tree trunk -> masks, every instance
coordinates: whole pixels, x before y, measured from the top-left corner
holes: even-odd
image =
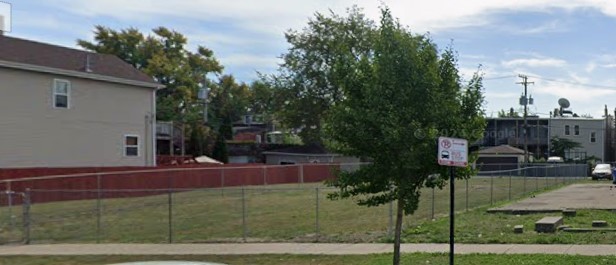
[[[401,233],[403,217],[403,201],[399,198],[397,206],[396,225],[395,229],[394,250],[393,265],[399,265],[400,263],[400,253],[401,237]]]

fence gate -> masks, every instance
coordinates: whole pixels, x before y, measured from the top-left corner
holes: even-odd
[[[23,192],[15,192],[8,190],[0,191],[0,244],[29,243],[28,229],[29,223],[28,219],[29,205],[29,200]]]

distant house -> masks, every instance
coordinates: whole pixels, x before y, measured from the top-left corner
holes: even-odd
[[[524,150],[507,145],[499,145],[501,146],[490,147],[482,149],[478,151],[478,157],[476,162],[476,166],[482,171],[491,171],[502,170],[517,169],[519,166],[519,164],[524,162]]]
[[[601,119],[597,119],[578,117],[541,117],[531,116],[527,118],[528,133],[526,139],[529,152],[532,152],[537,158],[542,157],[546,159],[550,156],[550,139],[554,137],[565,138],[580,143],[582,147],[575,150],[572,150],[565,155],[565,159],[570,160],[578,160],[583,161],[585,158],[593,156],[604,161],[609,161],[614,158],[614,151],[613,147],[615,138],[613,131],[613,118],[608,115]],[[503,118],[486,118],[486,127],[483,139],[473,145],[481,147],[491,147],[495,146],[508,145],[516,148],[523,149],[525,141],[524,124],[523,118],[517,117],[507,117]]]
[[[267,164],[276,165],[301,164],[308,163],[357,163],[361,161],[358,158],[345,156],[339,154],[331,153],[321,146],[317,145],[305,145],[303,146],[297,146],[263,152]]]
[[[551,119],[551,136],[570,140],[578,143],[582,146],[574,150],[567,151],[564,158],[567,160],[582,161],[591,156],[603,161],[611,161],[611,140],[609,136],[609,124],[613,123],[603,119],[560,117]]]
[[[0,114],[0,168],[37,167],[150,166],[155,165],[155,106],[156,90],[162,87],[151,78],[115,56],[94,53],[0,35]]]

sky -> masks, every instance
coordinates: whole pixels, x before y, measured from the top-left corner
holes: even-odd
[[[344,15],[347,8],[356,5],[371,19],[379,21],[379,6],[386,4],[400,22],[418,34],[428,34],[441,49],[451,45],[458,53],[458,65],[463,78],[468,80],[479,68],[484,77],[485,107],[486,115],[496,117],[499,110],[514,108],[518,112],[523,111],[518,101],[524,90],[519,75],[528,75],[528,93],[534,98],[534,104],[529,106],[529,113],[545,117],[558,106],[558,98],[567,98],[574,113],[601,118],[606,104],[611,114],[616,107],[616,22],[616,1],[594,0],[501,0],[497,1],[475,0],[432,0],[428,1],[408,0],[259,0],[175,0],[171,1],[153,0],[0,0],[0,14],[10,18],[3,23],[11,30],[5,35],[75,48],[77,39],[93,40],[94,25],[103,25],[117,30],[134,27],[151,34],[151,29],[162,26],[178,31],[188,37],[189,49],[194,50],[200,45],[212,49],[215,56],[225,68],[223,73],[233,75],[240,81],[249,83],[257,79],[257,72],[267,74],[276,73],[281,56],[289,47],[283,35],[288,29],[301,30],[316,13],[333,12]]]

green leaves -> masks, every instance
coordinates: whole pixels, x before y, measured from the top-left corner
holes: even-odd
[[[199,84],[205,81],[205,76],[209,73],[220,73],[223,68],[213,55],[212,51],[200,45],[195,53],[186,49],[187,38],[180,33],[163,27],[153,28],[153,35],[146,36],[134,28],[123,29],[118,31],[100,25],[95,27],[94,34],[94,42],[83,40],[77,40],[78,45],[88,50],[100,53],[112,54],[116,56],[151,76],[158,82],[167,87],[157,93],[157,104],[160,106],[156,114],[160,119],[180,121],[188,117],[198,117],[198,115],[184,115],[188,112],[198,111],[190,107],[197,100],[196,96],[199,88]]]
[[[288,128],[296,129],[305,143],[321,143],[323,136],[321,131],[323,126],[322,122],[330,109],[344,98],[343,89],[353,87],[360,72],[354,68],[357,62],[370,52],[372,39],[375,34],[373,22],[366,19],[364,15],[356,8],[352,8],[347,11],[347,17],[342,17],[330,12],[329,16],[318,13],[314,17],[302,31],[288,31],[285,35],[290,48],[282,57],[284,61],[277,74],[265,77],[264,81],[272,87],[275,94],[274,107],[277,118]]]
[[[555,156],[559,156],[565,158],[565,156],[566,152],[581,147],[581,144],[572,140],[566,138],[552,137],[550,140],[550,153]]]
[[[388,9],[383,9],[380,27],[370,28],[373,33],[368,49],[356,60],[347,62],[346,67],[354,73],[336,80],[343,97],[327,112],[326,129],[327,142],[338,151],[347,155],[369,158],[372,163],[352,172],[343,172],[330,184],[340,190],[331,197],[337,198],[356,197],[361,205],[378,205],[401,199],[406,214],[412,214],[417,208],[420,192],[430,175],[447,176],[445,168],[436,164],[436,139],[440,136],[466,138],[471,143],[479,139],[484,126],[482,106],[483,102],[481,76],[476,74],[468,84],[463,85],[458,72],[456,54],[450,46],[439,55],[438,48],[428,36],[415,35],[392,18]],[[457,172],[462,177],[469,176],[472,172],[468,169]],[[445,182],[437,181],[429,185],[442,186]]]

